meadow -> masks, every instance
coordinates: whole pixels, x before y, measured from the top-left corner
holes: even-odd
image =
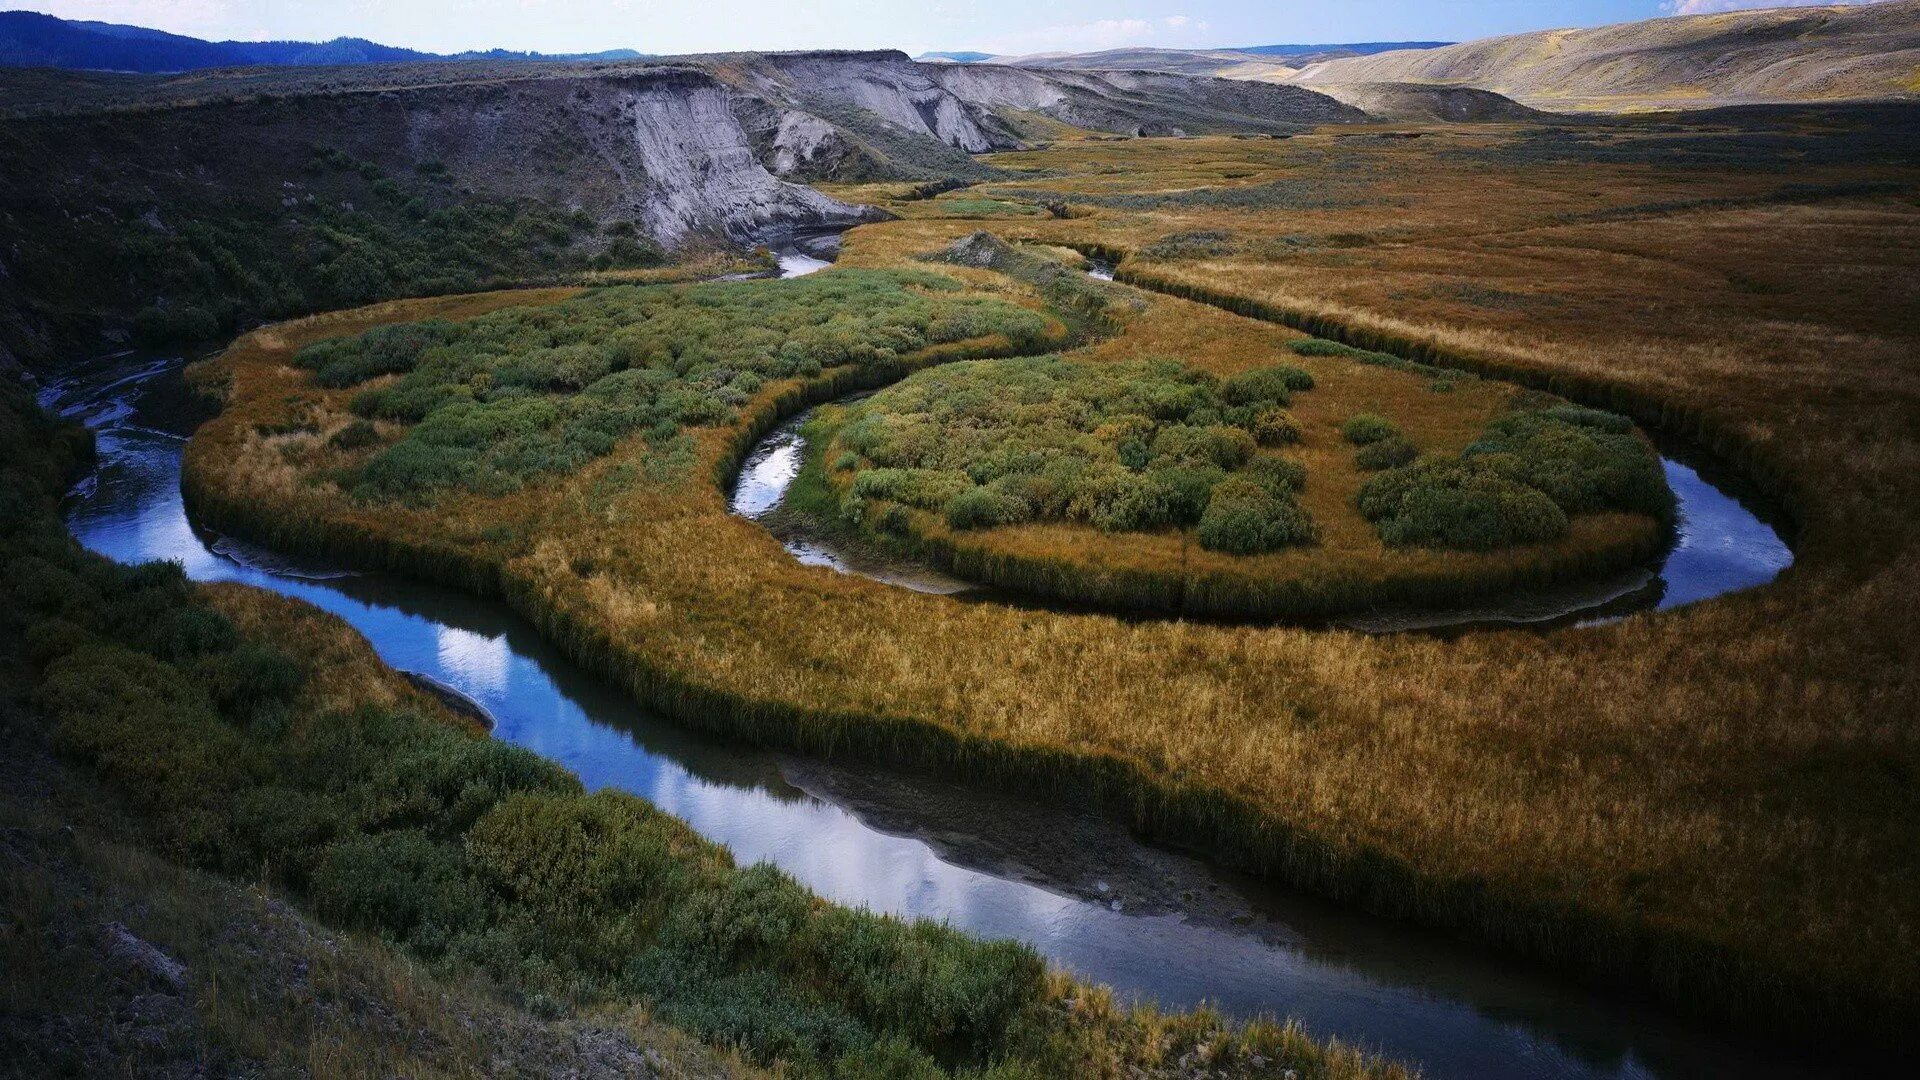
[[[78,548],[57,513],[57,497],[90,458],[86,432],[41,417],[24,393],[8,385],[0,402],[0,586],[7,640],[0,671],[9,700],[3,734],[21,769],[119,827],[111,840],[68,827],[64,850],[5,797],[10,872],[5,893],[8,1037],[14,1013],[52,1019],[64,1008],[97,1007],[115,991],[75,982],[73,952],[51,940],[70,923],[98,935],[81,913],[128,889],[141,896],[136,926],[194,950],[177,987],[201,1035],[198,1045],[119,1047],[120,1062],[272,1062],[297,1045],[320,1072],[462,1073],[463,1068],[563,1068],[584,1044],[554,1017],[597,1018],[607,1052],[650,1045],[653,1065],[678,1074],[880,1078],[1184,1075],[1196,1062],[1223,1076],[1405,1077],[1406,1071],[1280,1024],[1122,1006],[1107,992],[1048,970],[1032,948],[825,903],[767,864],[740,868],[726,852],[642,800],[614,791],[587,792],[576,777],[529,751],[497,741],[380,662],[366,641],[339,620],[301,603],[239,586],[194,586],[176,563],[115,564]],[[356,936],[327,950],[289,909],[248,912],[220,876],[289,897],[322,923]],[[82,1069],[87,1058],[40,1057],[59,1040],[31,1039],[16,1066]],[[460,1029],[477,1015],[521,1028],[518,1045],[488,1049],[495,1032]],[[221,915],[236,920],[251,957],[212,943]],[[319,954],[302,1010],[270,978],[304,981]],[[382,1004],[421,1026],[402,1034],[382,1029]],[[89,881],[111,894],[79,900]],[[220,972],[242,980],[222,997]],[[64,775],[48,751],[80,767]]]
[[[781,746],[934,765],[981,782],[1076,787],[1145,829],[1362,908],[1440,926],[1700,1015],[1847,1052],[1910,1043],[1920,876],[1915,683],[1920,386],[1914,370],[1919,176],[1866,140],[1783,181],[1727,152],[1668,167],[1631,158],[1505,154],[1521,129],[1423,130],[1417,140],[1339,132],[1278,141],[1215,139],[1067,143],[994,161],[1032,174],[987,197],[1044,189],[1072,213],[996,224],[1005,237],[1123,257],[1118,276],[1147,290],[1123,329],[1085,351],[1110,360],[1219,355],[1204,343],[1261,338],[1278,357],[1306,333],[1401,362],[1293,354],[1321,385],[1294,397],[1308,482],[1298,499],[1324,532],[1360,514],[1320,512],[1313,499],[1330,494],[1341,511],[1368,476],[1343,428],[1355,411],[1305,422],[1331,371],[1427,386],[1436,371],[1471,370],[1611,411],[1719,454],[1772,493],[1788,512],[1799,561],[1776,585],[1686,608],[1557,634],[1483,633],[1450,640],[1071,615],[956,602],[796,565],[764,531],[726,514],[721,484],[755,437],[798,409],[855,388],[851,380],[769,383],[730,424],[690,430],[698,466],[676,483],[630,483],[618,470],[644,459],[642,437],[540,486],[428,508],[365,503],[304,467],[352,416],[347,393],[319,387],[290,361],[305,344],[374,327],[558,299],[531,295],[396,303],[249,334],[200,373],[227,404],[187,449],[187,495],[206,520],[273,543],[406,570],[504,598],[575,656],[685,723]],[[847,268],[910,267],[981,224],[931,215],[855,230],[841,260]],[[1345,188],[1342,198],[1276,215],[1239,199],[1074,200],[1268,182],[1284,176]],[[1462,378],[1452,395],[1491,395],[1443,449],[1464,452],[1500,415],[1505,383]],[[986,269],[945,268],[976,291],[1033,300],[1032,286]],[[1736,151],[1754,141],[1737,125],[1711,121],[1686,137]],[[1470,552],[1406,552],[1457,576]],[[1630,128],[1614,137],[1672,139],[1674,133]],[[1378,409],[1407,435],[1418,429],[1402,412]]]

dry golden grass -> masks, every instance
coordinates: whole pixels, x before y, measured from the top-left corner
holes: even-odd
[[[1920,698],[1920,572],[1914,523],[1920,516],[1920,214],[1910,193],[1638,212],[1621,209],[1705,197],[1753,200],[1787,179],[1750,170],[1464,163],[1434,150],[1501,135],[1437,133],[1424,140],[1152,141],[1067,147],[1020,158],[1121,186],[1178,173],[1181,154],[1267,154],[1282,168],[1367,178],[1373,204],[1293,213],[1098,210],[1084,219],[1016,223],[1053,242],[1132,249],[1179,229],[1226,227],[1254,236],[1368,234],[1360,246],[1308,245],[1302,254],[1135,268],[1405,336],[1703,437],[1776,489],[1794,512],[1801,562],[1775,586],[1578,632],[1477,634],[1458,641],[1118,620],[957,603],[797,565],[759,528],[727,515],[717,486],[633,487],[606,499],[595,484],[620,455],[544,491],[424,512],[353,507],[326,486],[252,489],[235,467],[253,427],[316,395],[284,361],[300,340],[482,301],[424,301],[242,339],[213,370],[233,379],[232,406],[188,447],[188,493],[213,519],[283,545],[325,549],[501,594],[575,655],[686,722],[802,748],[948,763],[973,775],[1084,784],[1112,798],[1143,826],[1374,910],[1445,925],[1577,971],[1627,981],[1683,1008],[1805,1036],[1841,1034],[1908,1044],[1920,988],[1920,753],[1913,702]],[[915,220],[853,233],[846,260],[880,266],[925,249],[939,223]],[[709,432],[701,453],[724,463],[745,443]],[[1837,165],[1790,178],[1854,181],[1872,170]]]

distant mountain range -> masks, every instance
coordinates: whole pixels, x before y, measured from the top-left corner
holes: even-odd
[[[30,11],[0,12],[0,66],[161,73],[227,67],[262,66],[343,65],[471,60],[508,61],[637,59],[644,55],[628,48],[588,54],[548,54],[494,50],[447,55],[389,46],[358,38],[341,38],[319,43],[284,41],[256,42],[231,41],[215,42],[138,27],[90,21],[72,21]]]

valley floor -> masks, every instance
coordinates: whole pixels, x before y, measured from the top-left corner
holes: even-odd
[[[1707,447],[1779,499],[1791,519],[1798,563],[1774,585],[1684,609],[1553,634],[1487,633],[1450,641],[1109,618],[959,603],[795,565],[769,536],[727,513],[721,486],[754,436],[807,404],[858,388],[854,377],[767,382],[727,424],[690,431],[678,482],[646,480],[660,455],[639,435],[558,478],[451,502],[377,502],[352,494],[333,438],[351,424],[347,393],[322,392],[293,362],[301,346],[348,331],[572,297],[502,294],[388,305],[255,332],[201,372],[229,400],[188,449],[186,489],[207,521],[272,542],[395,567],[505,598],[576,658],[683,722],[774,745],[935,765],[978,783],[1066,786],[1128,808],[1135,825],[1367,910],[1435,925],[1732,1027],[1828,1049],[1836,1060],[1912,1046],[1920,920],[1920,737],[1912,706],[1920,682],[1920,174],[1912,110],[1762,111],[1689,123],[1347,130],[1286,139],[1072,141],[991,160],[1018,175],[928,200],[872,184],[834,194],[889,203],[902,219],[850,233],[842,266],[897,271],[973,231],[1111,258],[1157,313],[1101,348],[1140,355],[1178,355],[1231,310],[1264,333],[1270,323],[1549,390]],[[91,869],[29,820],[10,835],[31,873],[18,926]],[[1043,306],[1034,288],[982,270],[945,270],[1014,305]],[[1076,1052],[1136,1023],[1102,1014]],[[574,1031],[516,1019],[563,1046]],[[1101,1066],[1123,1072],[1134,1044]]]

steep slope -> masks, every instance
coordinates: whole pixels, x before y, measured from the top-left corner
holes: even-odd
[[[485,283],[658,262],[664,251],[735,247],[870,219],[875,211],[838,202],[794,181],[807,179],[991,177],[996,172],[969,155],[1024,146],[1023,129],[1062,124],[1122,133],[1288,132],[1366,115],[1307,88],[1146,73],[1039,72],[1005,67],[916,64],[900,52],[707,55],[676,63],[460,63],[222,70],[180,77],[25,70],[1,72],[0,197],[0,356],[44,357],[58,347],[99,348],[98,331],[136,329],[153,338],[210,337],[256,321],[388,296],[474,289]]]
[[[1363,122],[1365,114],[1317,92],[1295,87],[1150,72],[1042,71],[991,64],[918,63],[895,51],[760,54],[691,58],[743,93],[736,107],[770,167],[778,174],[814,179],[845,179],[987,175],[966,155],[1025,146],[1024,119],[1034,117],[1096,131],[1135,135],[1297,132],[1325,123]]]
[[[1920,94],[1920,0],[1898,0],[1881,4],[1787,8],[1660,19],[1582,30],[1558,30],[1499,37],[1432,50],[1333,60],[1309,65],[1287,79],[1297,84],[1321,88],[1370,83],[1433,83],[1493,90],[1537,109],[1623,111],[1652,108],[1697,108],[1732,104],[1910,97]]]
[[[81,124],[66,116],[0,121],[0,354],[39,360],[62,348],[99,349],[101,330],[153,339],[214,337],[256,321],[395,295],[472,290],[492,282],[657,262],[663,248],[726,248],[776,240],[796,230],[850,225],[874,214],[770,174],[734,113],[737,91],[701,70],[654,66],[609,76],[443,85],[376,93],[326,94],[114,112]]]

